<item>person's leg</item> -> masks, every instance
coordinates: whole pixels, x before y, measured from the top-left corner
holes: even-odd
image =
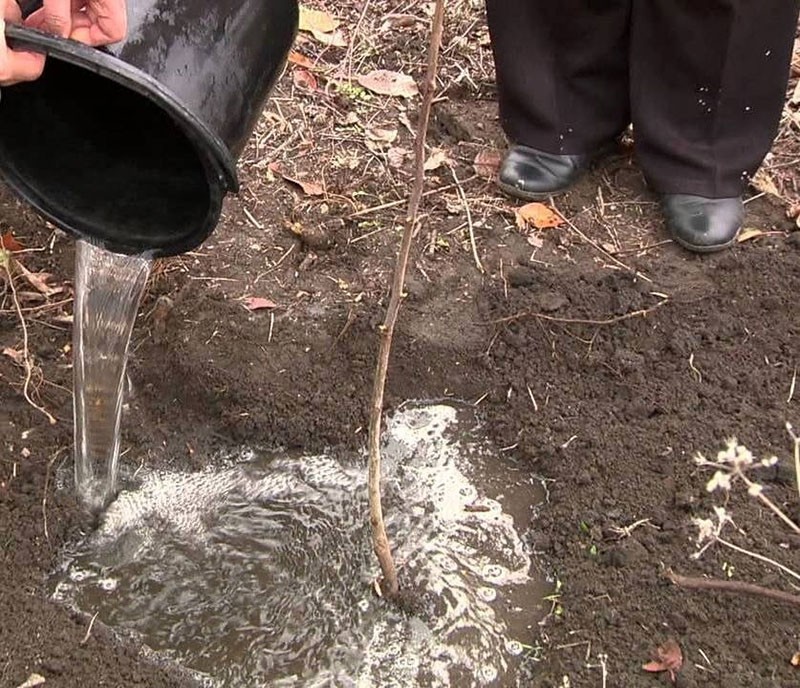
[[[614,139],[629,124],[628,75],[630,0],[486,0],[488,20],[494,55],[502,126],[512,144],[516,144],[523,163],[548,167],[569,182],[573,168],[583,166],[587,158]]]
[[[797,0],[634,0],[631,27],[631,86],[630,98],[638,158],[652,188],[665,195],[665,206],[673,235],[681,244],[696,250],[716,250],[732,243],[742,219],[741,195],[751,175],[755,172],[772,144],[783,105],[798,12]]]

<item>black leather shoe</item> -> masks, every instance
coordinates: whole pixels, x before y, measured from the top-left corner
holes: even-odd
[[[735,242],[742,225],[744,214],[744,209],[741,197],[712,199],[699,196],[680,194],[665,194],[661,200],[666,217],[668,228],[674,240],[688,250],[701,253],[720,251],[730,246]]]
[[[565,191],[588,169],[592,162],[599,155],[564,155],[548,153],[521,145],[515,145],[510,148],[501,165],[498,176],[498,185],[506,194],[525,200],[540,200]]]

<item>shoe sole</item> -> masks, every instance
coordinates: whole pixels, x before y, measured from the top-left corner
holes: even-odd
[[[528,192],[511,185],[502,182],[499,177],[495,178],[495,183],[501,191],[510,196],[521,200],[532,201],[537,201],[546,200],[554,196],[562,195],[572,189],[576,183],[582,179],[584,175],[594,170],[606,160],[614,156],[615,152],[619,149],[619,145],[615,142],[603,147],[594,155],[589,163],[569,186],[559,189],[547,192]]]
[[[496,183],[499,189],[504,193],[514,198],[529,201],[537,201],[546,200],[554,196],[560,195],[569,190],[572,186],[557,190],[546,192],[528,192],[511,185],[507,184],[496,178]]]
[[[736,243],[741,230],[741,227],[732,238],[727,242],[723,244],[718,244],[710,246],[698,246],[684,240],[670,233],[672,240],[674,241],[682,247],[692,252],[700,254],[709,254],[723,251],[731,247]]]

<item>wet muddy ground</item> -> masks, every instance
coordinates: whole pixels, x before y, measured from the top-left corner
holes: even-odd
[[[453,399],[474,404],[494,445],[546,482],[549,498],[531,524],[530,546],[559,589],[542,627],[535,671],[518,679],[525,686],[598,686],[633,686],[664,685],[666,677],[641,671],[655,646],[672,637],[684,651],[678,686],[793,686],[800,680],[790,660],[799,647],[796,610],[761,598],[676,588],[664,571],[754,583],[793,592],[792,579],[773,567],[717,546],[695,561],[696,518],[706,518],[723,498],[705,491],[710,472],[694,464],[695,451],[713,455],[734,435],[758,455],[777,454],[781,464],[758,475],[766,491],[793,519],[800,517],[786,421],[800,427],[796,298],[800,283],[800,233],[785,211],[796,201],[797,126],[789,109],[765,173],[776,194],[753,188],[745,226],[764,232],[720,255],[693,257],[669,242],[656,205],[626,147],[555,203],[569,223],[551,230],[518,229],[513,208],[472,165],[478,152],[502,148],[482,17],[465,1],[451,6],[436,117],[429,144],[447,156],[428,173],[426,204],[390,369],[387,411],[410,399]],[[218,450],[249,444],[309,452],[363,448],[377,340],[409,182],[411,137],[417,101],[374,96],[363,90],[332,87],[339,66],[357,75],[377,66],[420,75],[425,26],[409,19],[383,30],[384,16],[373,7],[362,20],[363,36],[353,50],[300,43],[314,67],[293,66],[285,76],[242,163],[243,192],[228,202],[220,230],[196,252],[158,264],[134,332],[129,409],[124,418],[123,463],[200,470]],[[4,192],[0,206],[0,234],[10,230],[29,252],[16,254],[29,271],[51,273],[48,284],[68,289],[47,295],[19,276],[17,284],[30,354],[36,359],[31,395],[58,420],[53,425],[23,398],[23,328],[7,286],[0,311],[0,620],[0,685],[18,686],[34,671],[56,686],[178,686],[187,682],[173,670],[150,663],[135,640],[117,640],[105,626],[49,602],[47,578],[64,544],[92,525],[54,478],[72,450],[69,289],[74,246]],[[757,501],[735,489],[726,507],[737,525],[724,531],[731,541],[799,569],[798,538]],[[354,27],[361,10],[346,2],[340,17]],[[269,300],[260,311],[247,308],[250,296]],[[304,190],[283,175],[318,184]]]

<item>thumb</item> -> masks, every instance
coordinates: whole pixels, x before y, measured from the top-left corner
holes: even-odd
[[[30,81],[36,79],[41,75],[44,68],[45,56],[29,52],[17,52],[9,49],[5,39],[5,19],[0,18],[0,85],[7,86],[22,81]]]

